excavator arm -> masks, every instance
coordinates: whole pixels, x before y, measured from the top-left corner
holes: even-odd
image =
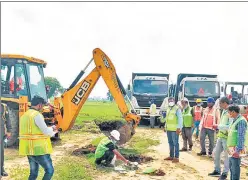
[[[62,96],[58,98],[55,98],[54,104],[54,108],[55,118],[58,122],[58,127],[61,131],[65,131],[69,130],[73,126],[76,119],[82,107],[89,96],[100,77],[102,77],[111,93],[114,99],[117,104],[120,111],[130,127],[133,134],[134,134],[134,130],[140,120],[140,116],[136,115],[137,114],[130,113],[124,97],[126,94],[125,90],[118,77],[115,68],[110,59],[103,51],[98,48],[93,50],[93,57],[84,70],[80,72],[80,73],[69,88],[68,88]],[[92,61],[94,61],[96,66],[90,73],[88,76],[78,83],[87,68]],[[60,101],[63,105],[63,108],[60,107]]]

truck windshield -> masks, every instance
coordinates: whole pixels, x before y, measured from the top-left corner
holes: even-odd
[[[215,97],[220,95],[219,84],[219,82],[203,81],[186,81],[185,84],[185,95],[188,96],[206,97],[212,96],[210,97]]]
[[[160,94],[167,95],[168,91],[168,81],[156,80],[134,80],[134,83],[133,87],[134,93],[141,93],[156,94]]]
[[[45,87],[44,76],[42,67],[39,65],[32,64],[28,64],[26,65],[28,77],[29,79],[31,95],[31,99],[36,95],[43,97],[47,102],[46,88],[45,90]]]

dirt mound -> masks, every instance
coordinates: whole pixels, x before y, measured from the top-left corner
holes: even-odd
[[[125,124],[121,121],[117,120],[105,121],[101,122],[100,120],[98,121],[99,120],[95,120],[96,125],[100,128],[101,131],[109,131],[116,130],[123,126]]]
[[[165,172],[163,170],[159,169],[155,171],[154,175],[159,176],[164,176],[165,174]]]
[[[88,146],[77,149],[72,152],[72,155],[79,156],[86,154],[92,153],[96,153],[95,152],[96,147],[90,144],[89,146],[88,144]]]
[[[124,157],[130,161],[134,162],[143,163],[148,162],[154,160],[152,157],[149,157],[141,155],[136,155],[133,154],[129,155],[123,155]]]

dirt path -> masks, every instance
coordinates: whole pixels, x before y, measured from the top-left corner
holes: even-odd
[[[126,180],[142,180],[155,179],[178,180],[189,180],[216,180],[219,178],[213,178],[208,176],[208,173],[213,171],[213,162],[211,158],[205,157],[200,157],[196,156],[196,152],[199,152],[199,145],[195,146],[192,152],[180,152],[180,162],[175,164],[171,162],[166,161],[162,160],[169,155],[169,149],[166,134],[160,129],[152,129],[140,127],[137,130],[136,134],[139,135],[160,140],[160,145],[151,148],[155,151],[145,154],[145,155],[153,158],[154,160],[140,165],[139,170],[135,171],[131,171],[126,174],[122,174],[113,171],[109,173],[99,172],[95,176],[99,176],[93,179],[115,180],[119,179]],[[54,151],[52,158],[55,163],[65,156],[65,152],[76,149],[80,147],[88,145],[95,138],[99,136],[99,134],[92,134],[88,133],[90,134],[78,135],[74,134],[70,136],[66,135],[63,139],[61,143],[55,146]],[[7,171],[11,174],[11,169],[14,167],[20,166],[29,168],[27,159],[23,158],[15,157],[18,151],[13,149],[7,149],[6,154],[11,158],[6,160],[5,165]],[[141,172],[148,167],[152,167],[163,170],[166,173],[165,176],[155,176],[145,175]],[[244,172],[246,172],[245,168],[242,168],[241,173],[241,179],[248,179]],[[11,175],[7,178],[2,178],[5,180],[11,180]],[[182,146],[182,140],[180,137],[180,149]]]
[[[133,179],[140,180],[156,179],[177,180],[217,180],[218,178],[208,176],[208,173],[212,172],[214,165],[212,159],[205,157],[198,157],[195,152],[199,152],[199,148],[196,147],[192,152],[180,152],[180,162],[175,164],[175,163],[170,162],[162,160],[169,155],[169,148],[168,144],[167,137],[163,131],[157,129],[139,128],[136,132],[140,134],[143,133],[147,135],[150,134],[150,136],[160,140],[161,144],[153,148],[156,152],[149,153],[146,155],[154,157],[154,161],[145,164],[139,165],[140,169],[135,172],[129,172],[124,175],[116,172],[112,172],[111,175],[102,176],[103,179],[110,180],[120,179],[127,180]],[[142,174],[142,170],[148,167],[153,167],[157,169],[161,169],[167,174],[164,176],[151,176]],[[242,167],[242,174],[241,179],[248,179],[245,175],[246,170]],[[180,149],[182,146],[182,140],[180,137]]]

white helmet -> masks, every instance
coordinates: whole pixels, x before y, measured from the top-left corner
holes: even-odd
[[[112,130],[114,131],[110,131],[112,132],[110,133],[112,137],[113,137],[117,140],[119,141],[120,139],[120,135],[119,131],[115,130]]]

